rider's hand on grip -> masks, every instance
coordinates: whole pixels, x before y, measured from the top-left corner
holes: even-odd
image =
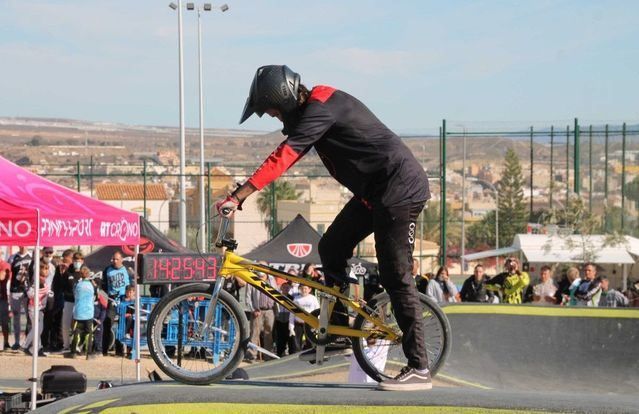
[[[217,210],[220,215],[225,217],[229,217],[239,208],[240,204],[239,200],[233,195],[228,195],[223,199],[218,201],[215,205]]]

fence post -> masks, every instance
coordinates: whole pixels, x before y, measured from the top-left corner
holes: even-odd
[[[76,177],[77,191],[80,192],[81,188],[81,176],[80,165],[80,161],[77,161],[76,166],[76,170],[77,172]]]
[[[588,213],[592,215],[592,123],[588,128],[588,191]]]
[[[447,220],[446,201],[446,120],[442,119],[442,126],[440,136],[440,195],[441,199],[440,214],[440,249],[441,253],[440,258],[440,265],[443,266],[446,264],[446,224]]]
[[[573,158],[574,165],[574,191],[578,196],[580,193],[581,186],[580,177],[580,129],[577,117],[574,120],[574,160]]]
[[[532,221],[533,213],[533,184],[534,158],[533,137],[534,133],[531,125],[530,130],[530,202],[529,221]]]
[[[211,165],[209,161],[206,164],[207,177],[206,194],[206,209],[205,213],[206,223],[207,247],[207,252],[211,252],[211,219],[210,215],[211,197]]]
[[[144,213],[143,217],[146,219],[148,218],[147,215],[147,164],[146,160],[147,159],[143,160],[143,209]]]
[[[568,124],[566,127],[566,201],[565,208],[568,204],[569,200],[570,188],[569,183],[570,161],[570,132]]]
[[[554,126],[551,126],[550,133],[550,180],[549,203],[549,209],[552,210],[553,206],[554,179],[553,171],[554,153]]]
[[[609,167],[608,162],[609,140],[609,127],[607,123],[605,126],[605,146],[604,165],[604,201],[605,205],[604,226],[604,231],[607,233],[609,230],[608,216],[610,208],[608,204],[608,173]]]
[[[622,126],[622,167],[621,190],[621,231],[624,232],[625,218],[625,192],[626,178],[625,174],[626,158],[626,123],[624,122]]]
[[[93,155],[91,155],[90,158],[90,194],[92,198],[94,195],[94,170]]]
[[[276,199],[275,190],[275,183],[274,181],[270,183],[271,193],[271,218],[270,239],[272,239],[275,235],[275,228],[276,202],[275,197]]]

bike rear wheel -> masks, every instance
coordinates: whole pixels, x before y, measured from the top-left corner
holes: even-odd
[[[362,370],[370,377],[376,381],[380,382],[386,379],[394,378],[407,363],[402,347],[401,342],[393,342],[381,339],[353,338],[353,352]],[[443,365],[450,349],[450,325],[447,318],[439,306],[422,294],[418,294],[423,308],[422,314],[423,318],[424,343],[426,348],[431,376],[435,375]],[[398,326],[393,313],[390,298],[387,293],[381,293],[373,298],[368,304],[374,311],[374,315],[384,321],[386,325],[392,327],[401,335],[401,331]],[[374,328],[373,324],[361,316],[357,316],[354,325],[354,329],[369,330]]]
[[[148,320],[147,335],[150,354],[160,369],[171,378],[184,383],[196,385],[209,384],[223,379],[233,371],[242,360],[250,336],[249,325],[239,303],[228,292],[220,291],[211,327],[207,328],[202,337],[198,337],[211,299],[211,286],[204,284],[191,284],[174,289],[155,306]]]

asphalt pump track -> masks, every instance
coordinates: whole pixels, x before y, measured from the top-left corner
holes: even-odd
[[[556,308],[528,306],[501,306],[457,305],[444,308],[450,319],[453,335],[451,352],[445,366],[435,379],[435,389],[424,392],[378,392],[372,384],[305,383],[303,378],[348,369],[350,359],[342,357],[334,358],[319,367],[300,361],[294,356],[244,367],[250,380],[224,382],[208,386],[189,386],[170,381],[135,384],[91,392],[61,400],[37,411],[47,413],[186,412],[215,412],[220,403],[239,404],[252,404],[255,409],[271,404],[279,407],[304,406],[336,407],[330,412],[340,412],[357,407],[421,407],[427,412],[438,412],[444,407],[461,411],[464,407],[494,410],[595,413],[639,413],[639,310],[627,309]]]

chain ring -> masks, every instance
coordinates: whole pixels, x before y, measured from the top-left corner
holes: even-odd
[[[324,340],[320,340],[317,336],[317,331],[307,324],[304,324],[304,332],[307,339],[315,346],[320,345],[327,345],[334,342],[338,336],[332,335],[328,335]],[[317,309],[313,311],[312,310],[311,315],[319,318],[320,310],[321,309]]]

